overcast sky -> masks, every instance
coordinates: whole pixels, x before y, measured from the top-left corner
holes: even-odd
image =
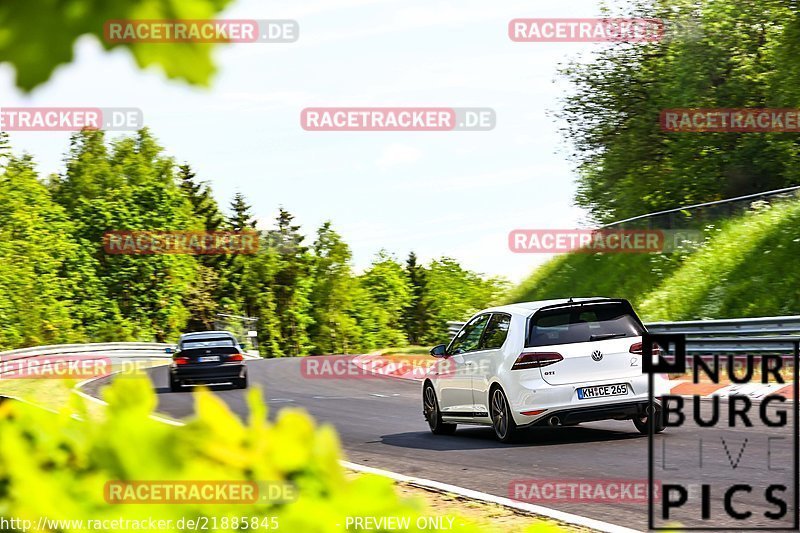
[[[158,69],[139,71],[126,50],[104,53],[95,37],[85,37],[76,44],[74,64],[59,68],[49,83],[26,96],[13,86],[13,69],[0,66],[0,106],[52,106],[139,107],[157,139],[178,162],[190,162],[201,179],[210,181],[219,201],[226,205],[237,190],[245,194],[262,224],[267,226],[281,205],[293,213],[311,240],[316,227],[328,218],[352,247],[356,269],[363,269],[382,246],[402,259],[413,249],[424,261],[444,255],[453,257],[470,269],[519,281],[547,256],[513,254],[507,247],[508,232],[516,228],[573,228],[583,220],[585,214],[573,206],[575,177],[558,124],[552,116],[568,86],[556,76],[557,66],[569,58],[586,57],[601,44],[514,43],[507,36],[508,21],[521,17],[588,17],[600,15],[595,1],[580,0],[550,5],[513,0],[500,3],[466,0],[457,3],[431,0],[351,0],[278,1],[238,0],[220,18],[296,19],[300,26],[300,40],[291,44],[250,43],[218,46],[214,56],[219,70],[210,88],[202,89],[166,79]],[[491,132],[308,132],[299,127],[302,108],[327,106],[490,107],[497,112],[497,127]],[[33,154],[42,173],[61,172],[69,134],[53,132],[11,133],[13,147]]]

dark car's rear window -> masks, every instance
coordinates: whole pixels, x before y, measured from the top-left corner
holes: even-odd
[[[193,340],[191,339],[183,341],[180,347],[183,350],[206,348],[235,347],[235,341],[229,337],[220,337],[218,338],[206,338]]]
[[[184,357],[191,357],[209,355],[230,355],[238,353],[240,352],[236,347],[230,346],[228,347],[212,347],[196,348],[184,349],[180,351],[180,355]]]
[[[526,347],[530,347],[577,343],[612,338],[633,337],[640,336],[644,331],[629,305],[621,302],[610,302],[579,305],[542,310],[535,314],[531,321]]]

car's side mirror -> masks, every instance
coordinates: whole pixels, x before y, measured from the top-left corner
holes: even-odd
[[[446,347],[448,347],[444,344],[441,344],[434,347],[430,350],[430,354],[435,357],[442,358],[442,357],[446,357]]]
[[[166,354],[170,354],[174,353],[174,351],[172,347],[166,347],[164,350],[164,351]]]

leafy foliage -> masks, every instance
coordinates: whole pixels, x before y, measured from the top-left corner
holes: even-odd
[[[4,325],[0,330],[0,346],[36,345],[70,341],[81,338],[80,317],[93,315],[93,309],[82,307],[75,313],[70,312],[70,302],[82,292],[90,292],[96,281],[92,271],[80,268],[81,259],[86,260],[73,238],[75,230],[63,208],[53,202],[45,186],[37,180],[36,170],[29,156],[18,158],[11,156],[0,173],[0,197],[4,206],[0,213],[0,320]]]
[[[406,340],[402,322],[403,310],[409,303],[411,295],[409,286],[402,267],[392,255],[383,250],[376,255],[371,266],[358,279],[360,290],[357,300],[360,314],[366,318],[363,322],[362,327],[365,346],[370,349],[385,346],[395,346],[405,344]]]
[[[411,251],[406,263],[406,273],[411,291],[410,300],[405,310],[403,319],[409,342],[414,345],[427,341],[426,336],[430,330],[432,315],[430,311],[430,300],[428,289],[427,273],[423,266],[418,263],[416,254]]]
[[[346,516],[407,516],[414,520],[426,512],[421,501],[399,498],[389,479],[371,475],[347,477],[338,463],[341,453],[337,435],[329,425],[318,426],[300,409],[284,409],[270,422],[259,391],[252,388],[247,397],[251,415],[244,425],[219,398],[205,390],[196,393],[196,417],[181,428],[164,424],[150,417],[157,400],[147,379],[119,379],[104,392],[110,406],[103,418],[89,423],[74,419],[74,413],[86,420],[89,416],[83,401],[73,394],[74,404],[57,415],[25,403],[5,402],[0,407],[0,514],[38,522],[39,516],[57,520],[156,519],[173,520],[171,531],[178,531],[177,520],[207,517],[275,517],[280,531],[340,531]],[[296,487],[297,499],[287,503],[265,499],[254,504],[195,503],[132,505],[108,505],[104,499],[105,482],[139,480],[266,481],[272,483],[289,483]],[[480,531],[459,517],[460,531]],[[60,529],[66,533],[92,529],[74,525]],[[236,530],[217,526],[218,531]]]
[[[218,312],[256,317],[260,352],[267,357],[301,356],[313,353],[354,353],[407,343],[407,339],[435,342],[445,334],[444,322],[462,317],[464,310],[483,307],[502,288],[493,280],[487,280],[445,259],[426,268],[413,262],[404,269],[391,254],[382,251],[363,274],[353,274],[350,249],[329,221],[321,226],[311,247],[290,212],[282,208],[272,228],[261,233],[259,250],[253,255],[115,255],[104,252],[103,235],[110,230],[167,230],[184,231],[253,230],[257,223],[243,193],[235,194],[228,216],[221,210],[208,184],[199,180],[188,164],[177,166],[146,129],[108,144],[102,131],[86,131],[73,135],[64,173],[40,181],[30,157],[13,157],[5,136],[0,136],[0,196],[5,208],[0,217],[0,316],[5,322],[0,334],[0,349],[70,341],[174,340],[181,332],[216,328]],[[442,298],[443,284],[459,292],[451,299]],[[428,292],[428,278],[433,278],[438,296]],[[242,335],[244,324],[229,325]]]
[[[800,293],[797,289],[800,278],[800,271],[793,267],[800,250],[800,200],[788,203],[759,207],[743,216],[708,229],[712,236],[706,246],[688,258],[683,265],[644,298],[641,305],[642,313],[654,320],[668,320],[731,317],[779,316],[799,314],[800,308]]]
[[[465,320],[478,311],[490,305],[499,304],[509,287],[507,281],[499,278],[484,278],[473,272],[463,269],[454,259],[445,257],[431,262],[426,272],[432,319],[430,333],[432,342],[442,342],[448,339],[447,321]]]
[[[12,64],[17,72],[16,85],[27,92],[47,81],[57,66],[73,61],[74,42],[83,35],[92,35],[99,39],[107,50],[121,47],[131,51],[140,69],[157,64],[171,78],[179,78],[193,84],[206,85],[215,71],[210,55],[214,45],[188,42],[174,43],[104,43],[104,25],[108,20],[189,19],[213,19],[231,0],[45,0],[33,2],[26,0],[4,0],[0,6],[0,62]],[[44,11],[49,16],[41,16]]]
[[[620,44],[603,48],[589,62],[572,62],[561,70],[575,90],[566,97],[561,115],[566,121],[565,135],[572,141],[579,174],[578,204],[590,210],[596,221],[607,222],[658,210],[778,188],[799,183],[795,161],[800,145],[794,134],[701,133],[678,133],[661,131],[660,111],[671,108],[725,108],[754,107],[797,108],[799,104],[797,53],[800,19],[795,4],[781,0],[752,1],[731,3],[726,0],[643,0],[630,7],[630,15],[659,18],[667,21],[666,39],[652,44]]]
[[[141,256],[106,254],[103,249],[103,234],[108,231],[154,229],[169,230],[202,229],[201,224],[193,218],[190,205],[176,182],[173,162],[161,154],[161,149],[146,129],[131,138],[124,138],[113,142],[110,152],[105,145],[103,132],[85,131],[74,136],[65,174],[50,181],[54,201],[62,205],[75,224],[75,237],[86,256],[93,258],[96,272],[101,284],[98,309],[105,310],[105,316],[94,324],[85,324],[90,334],[108,330],[106,324],[118,321],[120,315],[133,338],[145,340],[153,338],[164,341],[177,335],[186,323],[188,312],[182,303],[197,266],[195,259],[187,256],[165,254]]]
[[[335,230],[330,222],[326,222],[317,230],[317,237],[313,245],[313,262],[312,273],[314,282],[310,297],[312,323],[309,326],[309,336],[313,343],[312,353],[323,354],[339,353],[346,354],[361,348],[361,328],[352,313],[353,307],[353,291],[357,282],[352,274],[350,249]]]
[[[796,289],[800,276],[793,263],[800,251],[800,199],[767,206],[758,206],[743,215],[706,229],[706,241],[695,251],[687,250],[666,254],[603,254],[573,253],[557,257],[541,266],[526,280],[509,294],[509,302],[576,296],[598,296],[621,297],[631,300],[643,318],[649,321],[792,315],[800,313],[800,295]]]
[[[626,298],[636,305],[662,281],[676,270],[681,264],[684,254],[632,254],[572,253],[555,257],[538,268],[525,280],[511,291],[508,297],[509,302],[529,301],[560,298],[601,296]]]

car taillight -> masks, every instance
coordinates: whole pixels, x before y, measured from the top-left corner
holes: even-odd
[[[230,355],[228,358],[229,361],[243,361],[244,359],[243,355],[241,353],[237,353],[237,354]]]
[[[521,414],[528,416],[535,416],[542,413],[546,411],[546,409],[542,409],[540,410],[536,410],[521,412]]]
[[[643,343],[639,342],[631,345],[629,352],[635,354],[642,355],[642,344]],[[652,351],[653,355],[660,355],[661,351],[660,347],[657,343],[653,343]]]
[[[189,362],[189,358],[185,357],[177,357],[172,360],[178,365],[188,364]]]
[[[512,367],[512,370],[526,369],[531,368],[539,368],[553,364],[563,360],[563,356],[561,354],[553,352],[530,352],[520,354]]]

